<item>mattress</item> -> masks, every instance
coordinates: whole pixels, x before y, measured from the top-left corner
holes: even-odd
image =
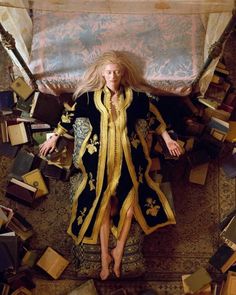
[[[203,64],[205,30],[199,15],[163,15],[159,14],[147,15],[108,14],[49,12],[35,11],[33,17],[33,36],[29,66],[36,78],[40,91],[55,94],[72,91],[93,59],[104,51],[113,50],[121,50],[127,52],[143,74],[147,81],[155,87],[167,90],[171,92],[184,94],[197,76]]]

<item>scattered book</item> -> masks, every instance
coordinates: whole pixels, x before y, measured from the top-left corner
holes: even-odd
[[[14,96],[12,91],[0,91],[0,111],[5,111],[12,110],[13,107],[15,103]]]
[[[60,103],[59,99],[55,96],[49,94],[45,94],[37,92],[34,96],[31,109],[30,112],[31,117],[35,118],[50,125],[56,127],[61,118],[62,113],[64,109],[64,105]]]
[[[93,279],[91,279],[83,283],[79,286],[67,294],[67,295],[71,295],[84,294],[98,295]],[[117,292],[119,293],[114,293],[114,295],[125,295],[128,293],[122,293]],[[113,294],[113,292],[109,294]],[[122,289],[117,290],[118,291]]]
[[[36,263],[37,259],[38,261],[38,256],[39,256],[37,251],[35,250],[26,250],[26,252],[23,257],[21,261],[21,265],[23,266],[27,266],[32,268]]]
[[[22,175],[28,173],[32,168],[34,164],[36,157],[33,153],[27,151],[22,149],[20,149],[15,158],[10,169],[9,178],[15,178],[19,180],[22,180]]]
[[[33,207],[37,191],[37,190],[38,189],[33,186],[27,184],[15,178],[12,178],[8,183],[6,187],[6,192],[5,196],[15,201],[27,206]]]
[[[20,237],[22,241],[25,241],[29,239],[34,233],[32,226],[26,219],[17,212],[15,212],[13,217],[9,223],[7,227],[9,229],[14,232],[15,232],[16,235]]]
[[[35,169],[23,175],[22,176],[22,180],[23,178],[24,182],[36,188],[37,188],[37,190],[35,198],[38,198],[43,196],[47,194],[48,194],[48,189],[46,185],[40,170],[39,169]]]
[[[236,251],[236,215],[234,215],[228,224],[223,230],[220,234],[221,239],[223,240],[225,244],[226,244],[230,247],[235,251]]]
[[[2,143],[10,142],[9,141],[9,137],[8,132],[7,123],[6,121],[2,121],[1,123],[0,121],[1,138]]]
[[[203,185],[205,184],[208,171],[209,163],[205,163],[203,164],[202,164],[192,168],[190,171],[189,177],[189,181],[192,183],[194,183],[198,184]]]
[[[223,289],[221,295],[235,295],[236,293],[236,272],[229,271],[227,274],[227,278],[225,283],[223,287]]]
[[[184,282],[188,289],[190,294],[194,294],[204,288],[211,283],[212,280],[210,275],[209,274],[204,268],[201,268],[189,276],[184,279]]]
[[[19,263],[18,258],[18,240],[17,236],[10,236],[0,235],[0,272],[5,270],[8,269],[13,270],[11,271],[16,272],[18,268]]]
[[[25,112],[30,115],[30,111],[32,106],[33,99],[33,95],[31,96],[26,100],[22,99],[23,98],[18,98],[17,101],[16,105],[16,109],[21,111],[24,112]]]
[[[25,100],[29,98],[32,94],[34,91],[25,81],[22,77],[18,77],[15,81],[14,80],[10,86],[13,91],[23,99]]]
[[[8,126],[7,128],[9,137],[11,144],[12,145],[16,145],[23,144],[29,142],[29,136],[28,136],[26,127],[24,122],[22,122],[20,123]]]
[[[201,290],[194,293],[196,295],[212,295],[212,291],[211,284],[207,284],[206,286],[200,289]],[[182,282],[183,286],[184,294],[193,294],[190,289],[188,285],[185,283],[185,279],[191,276],[191,274],[187,274],[189,275],[182,275]]]
[[[22,287],[19,288],[12,293],[10,294],[13,295],[33,295],[33,293],[28,289],[22,286]]]
[[[43,254],[37,262],[36,265],[43,269],[45,271],[52,277],[55,279],[58,279],[62,273],[69,264],[69,261],[67,260],[61,255],[53,249],[51,247],[47,247],[46,251]]]
[[[228,245],[224,243],[218,248],[211,258],[210,257],[209,263],[217,269],[224,273],[235,263],[236,259],[236,251],[235,251],[230,247]]]
[[[236,177],[236,153],[233,153],[222,160],[221,167],[226,175],[231,178],[232,178]]]

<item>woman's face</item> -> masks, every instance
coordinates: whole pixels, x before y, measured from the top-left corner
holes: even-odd
[[[121,67],[117,64],[110,63],[110,64],[105,65],[103,71],[102,70],[102,75],[104,78],[106,82],[106,86],[112,90],[115,91],[119,90],[120,86],[121,79],[123,75],[123,71]]]

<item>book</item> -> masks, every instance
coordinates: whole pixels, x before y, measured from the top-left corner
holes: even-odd
[[[211,82],[209,85],[207,90],[204,95],[206,98],[210,98],[214,99],[217,103],[221,104],[225,98],[227,93],[229,90],[231,86],[231,84],[227,82],[223,82],[222,84],[216,84]]]
[[[209,121],[208,126],[209,128],[218,130],[226,134],[227,134],[229,127],[229,123],[225,121],[215,117],[211,117],[210,122]]]
[[[209,163],[205,163],[203,164],[202,164],[192,168],[190,171],[189,177],[189,181],[192,183],[194,183],[198,184],[203,185],[205,184],[208,171]]]
[[[14,232],[22,241],[26,241],[27,240],[31,237],[32,237],[34,233],[33,229],[24,230],[14,221],[16,220],[11,220],[8,225],[7,228]]]
[[[8,284],[4,283],[0,283],[0,294],[3,295],[9,295],[10,293],[10,286]]]
[[[46,185],[40,170],[39,169],[35,169],[23,175],[22,176],[22,180],[23,178],[24,182],[37,188],[37,190],[35,198],[38,198],[47,194],[48,194],[48,189]]]
[[[192,168],[202,164],[208,163],[210,160],[211,159],[209,153],[204,149],[195,149],[197,150],[193,150],[187,153],[187,159],[189,163]]]
[[[83,283],[67,294],[68,295],[86,294],[98,295],[93,279],[90,279]],[[127,295],[127,293],[122,293],[117,292],[119,293],[114,293],[114,295]],[[113,294],[113,292],[109,294]],[[119,290],[121,290],[120,288]]]
[[[22,286],[22,287],[19,288],[12,293],[10,294],[13,295],[32,295],[33,293],[28,289]]]
[[[13,81],[10,86],[13,91],[23,99],[25,100],[29,98],[32,94],[34,91],[25,81],[22,77],[19,77]]]
[[[31,117],[35,118],[50,125],[54,127],[58,124],[61,118],[62,113],[64,109],[63,103],[62,105],[57,97],[49,94],[38,93],[38,95],[34,97],[32,105],[30,112]]]
[[[235,251],[236,251],[236,215],[232,217],[232,218],[228,224],[223,230],[220,234],[221,239],[223,240],[225,244],[226,244],[230,247]]]
[[[25,123],[23,122],[17,124],[11,125],[7,127],[10,141],[11,145],[17,145],[26,143],[29,141],[29,137],[28,137],[25,125]]]
[[[9,142],[9,138],[7,126],[7,122],[5,120],[1,122],[0,123],[1,135],[1,139],[2,143]]]
[[[227,133],[226,133],[215,128],[212,128],[210,132],[210,133],[212,136],[213,137],[218,140],[222,142],[226,139]]]
[[[30,112],[32,105],[33,101],[33,97],[35,96],[31,95],[27,100],[21,99],[23,98],[18,98],[17,101],[16,105],[16,109],[21,111],[24,112],[28,113],[30,116]]]
[[[188,288],[190,294],[193,294],[199,291],[203,288],[210,284],[212,280],[210,275],[209,274],[204,268],[201,268],[189,276],[184,279],[184,282]]]
[[[229,129],[226,137],[226,141],[231,142],[236,142],[236,121],[229,121]]]
[[[13,93],[12,91],[0,91],[0,111],[5,111],[12,110],[13,106],[14,106],[15,102],[14,98]]]
[[[200,289],[201,290],[194,293],[196,295],[212,295],[211,284],[207,284],[207,285]],[[188,275],[182,275],[182,282],[183,286],[184,294],[192,294],[190,289],[188,285],[185,283],[185,279],[191,276],[191,274],[186,274]]]
[[[15,178],[19,180],[22,180],[22,175],[25,174],[31,170],[33,166],[34,161],[36,157],[33,153],[26,151],[28,150],[20,149],[15,158],[10,169],[9,176],[9,178]]]
[[[3,226],[4,225],[8,222],[8,218],[4,211],[3,211],[1,207],[0,208],[0,230]]]
[[[12,290],[16,290],[19,288],[24,287],[30,290],[36,287],[36,286],[32,279],[32,275],[30,271],[25,269],[19,269],[17,273],[13,275],[9,276],[7,276],[7,282],[11,287]]]
[[[16,157],[17,153],[19,150],[20,146],[16,145],[17,146],[12,146],[11,144],[7,142],[8,143],[0,143],[0,156],[4,156],[12,159]]]
[[[36,264],[38,266],[48,273],[49,275],[55,279],[58,279],[61,275],[62,273],[69,264],[69,261],[56,251],[50,247],[47,247],[47,248]]]
[[[220,103],[215,100],[212,98],[208,98],[201,96],[199,96],[198,99],[199,102],[208,107],[212,109],[217,109],[218,107],[219,105],[220,107]]]
[[[233,178],[236,177],[236,153],[233,153],[223,159],[221,163],[221,167],[224,172],[229,178]]]
[[[4,221],[4,223],[6,227],[12,218],[14,214],[14,213],[12,209],[2,205],[0,205],[0,210],[4,215],[4,217],[5,215],[7,219],[5,223]],[[5,220],[5,217],[4,218]]]
[[[18,240],[17,236],[4,236],[0,235],[0,271],[2,271],[7,265],[7,268],[10,268],[13,272],[17,271],[19,263],[18,258]]]
[[[6,192],[5,196],[11,199],[24,205],[32,207],[34,204],[37,188],[36,188],[21,181],[14,178],[13,178],[11,179],[10,179],[6,187]]]
[[[38,259],[38,252],[35,250],[27,250],[23,257],[21,261],[21,265],[24,266],[33,267],[36,263],[36,262]]]
[[[228,225],[230,221],[236,214],[236,209],[233,209],[230,213],[226,215],[220,223],[219,226],[220,231],[224,231],[222,230]]]
[[[236,251],[235,251],[230,247],[224,243],[220,246],[209,260],[209,263],[217,269],[224,273],[235,263],[236,259]]]
[[[229,271],[227,274],[227,278],[225,283],[223,287],[222,294],[220,295],[235,295],[236,293],[236,272]]]

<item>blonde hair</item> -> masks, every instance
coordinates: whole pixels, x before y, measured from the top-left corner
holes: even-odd
[[[101,89],[105,86],[105,80],[102,75],[103,68],[108,64],[113,63],[111,64],[116,64],[120,66],[124,73],[121,81],[121,85],[131,87],[133,90],[153,93],[155,88],[148,84],[145,80],[140,73],[140,71],[135,64],[131,62],[131,61],[124,52],[118,51],[108,51],[103,54],[95,60],[95,61],[88,69],[83,76],[81,81],[77,87],[74,93],[73,97],[76,98],[82,94],[89,91],[95,91]]]

